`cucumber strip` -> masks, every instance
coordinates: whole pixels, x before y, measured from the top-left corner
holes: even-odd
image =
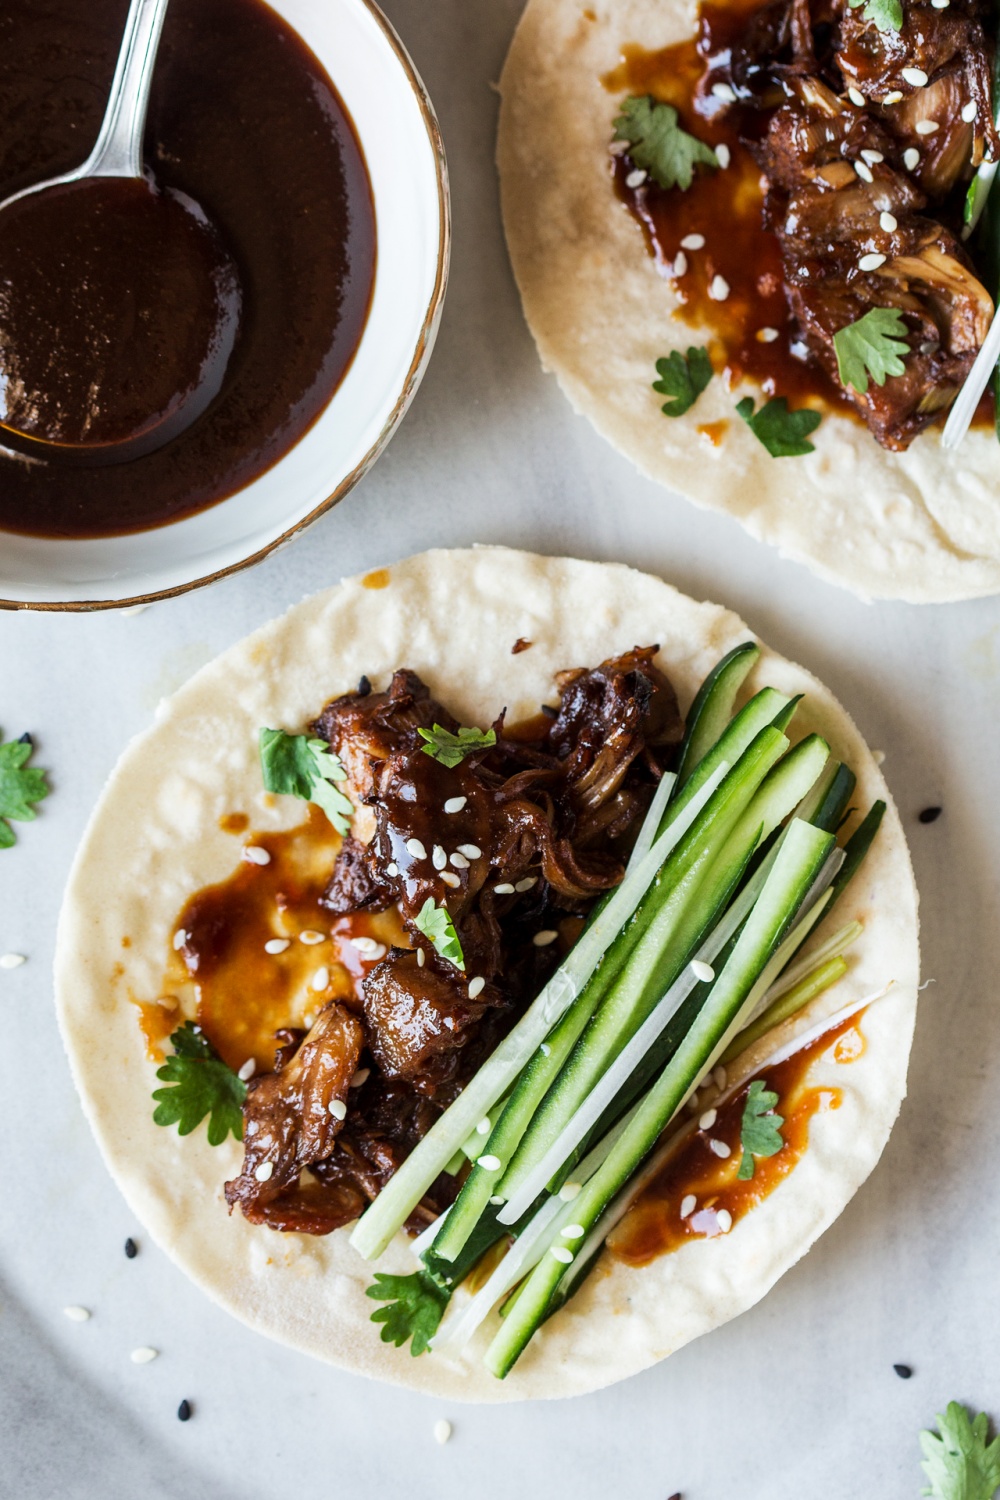
[[[682,787],[693,771],[722,735],[732,716],[736,697],[740,688],[759,658],[761,649],[754,642],[746,642],[735,648],[720,660],[704,680],[688,712],[685,734],[677,776],[678,790]]]
[[[417,1261],[422,1263],[426,1251],[430,1249],[441,1229],[450,1211],[450,1205],[429,1226],[410,1242],[409,1248],[411,1253]]]
[[[581,992],[609,946],[633,914],[671,851],[684,837],[730,769],[724,762],[704,785],[702,798],[689,802],[686,815],[661,834],[647,856],[621,885],[520,1019],[449,1108],[440,1117],[362,1215],[351,1234],[351,1245],[367,1260],[380,1255],[433,1182],[500,1097],[508,1090],[548,1033]]]
[[[865,858],[882,822],[886,809],[886,804],[880,800],[875,802],[865,817],[843,847],[845,858],[842,866],[833,884],[833,894],[831,905],[838,900]]]
[[[723,1065],[727,1065],[767,1033],[800,1010],[820,994],[838,982],[847,971],[848,965],[843,956],[836,956],[819,965],[765,1010],[736,1036],[720,1059]]]
[[[764,688],[751,699],[733,719],[719,739],[694,769],[667,809],[664,822],[669,825],[684,809],[689,801],[713,773],[718,765],[725,761],[734,767],[762,731],[772,725],[782,730],[786,725],[776,725],[775,720],[790,709],[795,701],[771,688]]]
[[[731,895],[732,887],[757,839],[753,830],[740,859],[720,868],[717,858],[723,848],[732,849],[728,838],[772,766],[789,744],[781,733],[768,727],[757,738],[713,797],[698,822],[675,850],[661,877],[667,893],[620,974],[578,1040],[561,1073],[533,1117],[505,1173],[494,1172],[494,1195],[520,1199],[525,1180],[662,994],[679,975]]]
[[[769,1004],[776,1001],[797,985],[818,967],[827,961],[843,954],[863,933],[863,925],[860,921],[854,920],[842,927],[821,944],[804,955],[798,962],[791,964],[770,989],[766,997]]]
[[[626,867],[626,876],[639,864],[652,846],[666,806],[672,794],[677,778],[674,773],[664,773],[657,786],[651,804],[636,841]]]
[[[829,832],[836,832],[856,786],[856,777],[848,766],[832,758],[815,786],[804,799],[796,815],[808,822]]]
[[[575,1200],[575,1222],[587,1232],[595,1226],[602,1213],[654,1147],[659,1136],[693,1091],[746,1005],[788,925],[813,886],[833,846],[832,836],[798,820],[792,823],[758,899],[725,966],[678,1051],[643,1100],[606,1159]],[[508,1373],[541,1322],[564,1272],[563,1256],[554,1256],[552,1246],[523,1285],[485,1357],[486,1367],[500,1379]]]

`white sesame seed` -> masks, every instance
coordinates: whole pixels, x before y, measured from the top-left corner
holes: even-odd
[[[705,983],[711,982],[715,977],[715,972],[711,965],[701,960],[695,959],[691,961],[691,969],[694,976],[699,981]]]
[[[138,1365],[150,1363],[158,1357],[158,1350],[148,1346],[135,1348],[130,1355],[131,1362]]]
[[[501,1165],[500,1159],[494,1155],[486,1154],[477,1158],[477,1165],[488,1171],[496,1171],[500,1169]]]
[[[432,852],[432,863],[435,869],[440,871],[446,867],[447,863],[447,856],[443,847],[439,845],[435,845]]]
[[[495,893],[503,895],[514,893],[515,889],[514,885],[508,882],[498,884],[494,887]]]
[[[757,341],[767,344],[776,341],[779,336],[779,330],[769,326],[765,326],[758,330],[756,334]]]
[[[568,1202],[573,1200],[580,1192],[583,1185],[572,1181],[564,1184],[559,1191],[558,1195],[561,1201]]]
[[[548,929],[537,932],[533,937],[532,941],[534,946],[539,947],[547,947],[557,939],[558,933],[554,930]]]
[[[64,1314],[69,1320],[80,1323],[88,1321],[91,1317],[91,1313],[87,1308],[77,1305],[68,1306],[63,1309]]]
[[[314,991],[321,992],[326,990],[330,982],[330,977],[329,970],[325,965],[319,967],[314,973],[310,981],[310,988]]]
[[[727,1070],[721,1065],[715,1067],[712,1074],[713,1080],[720,1091],[725,1089],[727,1082]]]
[[[457,851],[450,855],[450,863],[457,869],[468,869],[470,861],[464,855]]]
[[[684,237],[680,242],[683,249],[690,251],[696,251],[702,249],[705,244],[705,236],[699,233],[693,233]]]
[[[523,893],[534,888],[537,883],[537,877],[525,877],[517,882],[514,888],[517,893]]]
[[[188,937],[187,933],[182,927],[175,932],[172,943],[174,951],[178,951],[186,944]]]
[[[931,120],[925,119],[917,122],[914,128],[917,134],[921,136],[929,136],[936,133],[940,127],[938,122]]]
[[[264,946],[265,952],[272,955],[276,955],[281,953],[288,949],[290,945],[290,940],[286,938],[274,938],[267,941]]]
[[[540,1044],[540,1050],[544,1056],[550,1056],[551,1048],[548,1043],[544,1042]]]
[[[27,962],[26,955],[11,952],[0,956],[0,968],[7,970],[12,970],[21,966]]]
[[[731,1154],[731,1150],[729,1146],[720,1140],[713,1139],[708,1142],[710,1150],[718,1157],[722,1159],[728,1158]]]
[[[872,751],[872,758],[877,766],[881,766],[885,760],[885,752],[879,749],[877,749]]]
[[[246,1135],[251,1137],[257,1135],[259,1128],[259,1122],[255,1120],[250,1120],[246,1126]]]
[[[245,1082],[249,1080],[253,1075],[256,1069],[256,1060],[252,1057],[247,1059],[238,1071],[238,1077]]]
[[[873,183],[873,175],[869,167],[862,161],[857,161],[852,164],[858,177],[864,182],[869,183]]]
[[[951,0],[931,0],[931,4],[933,8],[941,10],[948,8]]]
[[[918,149],[914,147],[910,147],[905,150],[903,154],[903,161],[906,168],[910,172],[915,171],[920,162],[920,153]]]
[[[631,143],[626,140],[614,140],[609,145],[609,152],[614,156],[624,155],[628,150]]]
[[[440,1445],[444,1445],[449,1441],[453,1430],[451,1425],[447,1420],[441,1419],[434,1424],[433,1435],[436,1442]]]
[[[352,946],[358,951],[365,955],[373,954],[381,945],[369,936],[356,936],[349,940]]]
[[[482,852],[478,845],[471,843],[466,843],[458,846],[459,851],[469,859],[473,860],[481,857]]]
[[[470,981],[468,988],[468,994],[471,999],[477,998],[482,992],[486,983],[485,978],[481,976],[477,976]]]
[[[871,149],[862,149],[860,154],[865,161],[873,165],[884,161],[884,156],[881,152]]]
[[[449,815],[459,813],[466,805],[468,800],[466,796],[457,796],[446,800],[444,804],[444,812]]]
[[[386,867],[386,872],[392,877],[397,877],[399,874],[399,870],[398,865],[394,862],[390,862]]]
[[[727,1233],[731,1230],[733,1221],[731,1213],[725,1209],[716,1210],[716,1217],[720,1228],[723,1233]]]
[[[723,301],[728,298],[730,290],[729,284],[721,274],[716,274],[713,278],[708,290],[708,294],[711,300],[719,301]]]
[[[963,108],[961,112],[961,117],[964,122],[970,123],[975,120],[977,113],[977,106],[974,101],[970,101]]]
[[[424,949],[421,947],[417,947],[417,964],[420,968],[424,967],[426,960],[426,955]]]
[[[733,89],[728,83],[722,82],[713,84],[712,91],[713,96],[726,103],[734,103],[736,100],[736,95]]]
[[[642,185],[646,180],[647,174],[645,170],[637,168],[631,171],[626,177],[625,181],[628,188],[635,189]]]
[[[718,1113],[715,1108],[711,1108],[700,1117],[698,1124],[700,1130],[705,1131],[711,1129],[716,1121]]]
[[[714,148],[716,159],[720,168],[724,169],[728,168],[731,162],[731,154],[730,149],[727,145],[723,143]]]
[[[858,263],[859,269],[864,272],[874,271],[884,264],[887,257],[883,254],[874,252],[865,255],[861,257]]]
[[[551,1253],[556,1260],[562,1264],[567,1265],[571,1264],[574,1258],[573,1253],[568,1248],[560,1246],[552,1246]]]
[[[320,944],[326,940],[325,934],[316,930],[306,929],[299,933],[299,941],[308,946]]]
[[[259,846],[248,845],[244,847],[243,852],[244,859],[249,862],[259,866],[265,866],[271,862],[271,855],[267,850]]]
[[[901,70],[901,75],[904,80],[914,88],[920,88],[925,86],[928,82],[928,75],[921,69],[914,67],[906,67]]]
[[[680,1216],[684,1219],[688,1218],[694,1211],[697,1205],[697,1197],[693,1194],[687,1194],[682,1200],[680,1207]]]
[[[864,94],[854,86],[848,87],[848,97],[853,104],[859,108],[864,107],[866,100]]]
[[[919,352],[923,355],[929,355],[935,353],[940,347],[939,341],[935,340],[922,341],[919,347]]]
[[[501,1195],[492,1195],[489,1200],[490,1204],[494,1206],[498,1206],[504,1203],[507,1200]]]
[[[347,1113],[347,1104],[341,1099],[336,1098],[331,1100],[328,1107],[330,1115],[339,1121],[345,1120]]]
[[[679,251],[674,259],[672,269],[673,275],[678,278],[684,276],[688,269],[688,262],[687,257],[683,251]]]
[[[306,1012],[303,1017],[303,1024],[306,1030],[311,1030],[316,1021],[315,1013],[311,1012]]]
[[[421,841],[415,837],[406,840],[405,847],[412,857],[416,859],[426,859],[426,848]]]
[[[351,1080],[350,1085],[352,1089],[361,1087],[367,1080],[370,1075],[370,1069],[365,1067],[356,1071]]]
[[[882,101],[883,105],[893,105],[899,103],[904,97],[902,91],[893,91],[886,95]]]
[[[887,211],[883,211],[880,215],[880,225],[883,230],[888,233],[894,232],[898,226],[898,222],[895,216]]]
[[[269,1180],[273,1174],[273,1162],[266,1161],[259,1164],[254,1172],[255,1179],[261,1182],[265,1182]]]
[[[461,883],[458,876],[448,871],[443,871],[441,874],[441,880],[451,888],[459,888]]]
[[[576,1223],[562,1227],[561,1234],[564,1238],[571,1239],[578,1239],[583,1237],[585,1233],[585,1227]]]
[[[491,1128],[490,1118],[486,1117],[480,1121],[476,1127],[476,1133],[480,1135],[489,1135]]]

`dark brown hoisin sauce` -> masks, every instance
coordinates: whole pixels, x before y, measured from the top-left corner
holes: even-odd
[[[179,519],[231,495],[275,464],[315,421],[340,385],[363,332],[373,288],[376,247],[374,207],[364,158],[349,116],[330,79],[301,39],[263,0],[171,0],[155,75],[144,151],[147,167],[160,189],[189,196],[216,229],[238,273],[242,301],[237,338],[220,393],[206,412],[169,444],[130,462],[85,468],[0,455],[0,528],[42,536],[101,536],[141,530]],[[129,0],[0,0],[0,198],[82,164],[101,126]]]
[[[319,809],[310,805],[305,823],[285,832],[247,834],[243,846],[266,850],[271,860],[262,866],[244,859],[226,879],[193,895],[179,915],[173,932],[185,934],[168,966],[164,992],[192,987],[196,1019],[217,1051],[236,1070],[253,1056],[259,1071],[272,1069],[277,1042],[274,1035],[282,1027],[308,1026],[323,1005],[335,999],[361,1011],[360,981],[381,954],[365,955],[350,940],[369,937],[385,949],[390,945],[411,946],[396,910],[335,917],[320,904],[340,847],[340,839]],[[278,953],[267,953],[266,942],[288,940],[288,946]],[[139,1010],[147,1037],[151,1041],[148,1011],[148,1006]]]
[[[690,1242],[724,1233],[717,1216],[723,1209],[731,1215],[733,1225],[768,1196],[794,1169],[808,1147],[810,1122],[817,1113],[838,1108],[843,1097],[838,1087],[811,1085],[810,1072],[813,1062],[832,1051],[837,1063],[849,1063],[862,1054],[865,1044],[860,1028],[863,1010],[850,1017],[783,1062],[753,1075],[766,1080],[766,1087],[780,1095],[775,1111],[784,1117],[782,1148],[772,1157],[755,1157],[753,1178],[741,1181],[737,1177],[742,1155],[741,1124],[751,1079],[721,1107],[710,1131],[694,1130],[680,1140],[676,1151],[609,1237],[608,1247],[616,1258],[636,1267]],[[721,1141],[730,1148],[730,1156],[721,1160],[709,1147],[709,1140]],[[682,1219],[681,1204],[691,1194],[698,1200],[695,1209]]]

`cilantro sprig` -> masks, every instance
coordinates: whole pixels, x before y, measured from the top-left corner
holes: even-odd
[[[785,1144],[780,1130],[785,1118],[773,1111],[779,1100],[779,1094],[767,1089],[764,1080],[756,1079],[750,1084],[741,1124],[741,1141],[743,1152],[737,1176],[740,1181],[753,1179],[755,1168],[754,1157],[774,1157]]]
[[[849,4],[852,9],[857,9],[863,5],[863,19],[871,22],[882,32],[900,32],[903,24],[903,11],[901,0],[849,0]]]
[[[833,340],[841,383],[845,386],[850,385],[863,396],[868,390],[870,376],[878,386],[883,386],[887,377],[902,375],[905,371],[903,357],[911,352],[902,315],[899,310],[876,307],[854,322],[839,330]]]
[[[789,410],[785,396],[772,398],[756,412],[754,398],[747,396],[737,404],[736,411],[767,450],[773,457],[798,456],[814,452],[814,445],[805,439],[820,425],[821,414],[809,409]]]
[[[366,1296],[387,1304],[371,1314],[371,1321],[383,1324],[380,1336],[382,1341],[400,1347],[411,1339],[411,1355],[416,1357],[427,1350],[451,1296],[451,1288],[429,1270],[422,1269],[408,1275],[375,1274],[374,1284],[366,1289]]]
[[[265,789],[271,793],[292,795],[319,805],[337,832],[345,837],[349,831],[353,808],[351,802],[333,783],[344,782],[347,774],[339,758],[333,753],[325,740],[304,735],[291,735],[281,730],[262,728],[259,734],[260,756]]]
[[[153,1115],[154,1122],[162,1127],[177,1124],[179,1136],[190,1134],[208,1115],[208,1143],[213,1146],[221,1144],[230,1132],[237,1141],[243,1136],[242,1105],[247,1095],[247,1086],[217,1054],[201,1031],[190,1022],[186,1022],[169,1037],[174,1051],[155,1076],[169,1086],[155,1090],[152,1096],[158,1103]]]
[[[656,370],[660,378],[651,385],[653,390],[672,398],[661,407],[663,414],[669,417],[679,417],[689,410],[711,381],[713,370],[706,348],[693,346],[688,348],[686,355],[675,349],[669,356],[656,360]]]
[[[944,1414],[937,1415],[938,1432],[924,1430],[919,1436],[924,1458],[921,1465],[931,1485],[921,1492],[933,1500],[992,1500],[1000,1484],[1000,1437],[988,1442],[988,1418],[983,1412],[972,1419],[963,1404],[951,1401]]]
[[[0,849],[12,847],[17,839],[8,820],[31,821],[37,817],[32,804],[39,802],[50,793],[44,770],[29,768],[26,764],[34,751],[30,735],[25,734],[19,740],[0,744]]]
[[[446,905],[437,906],[430,896],[414,919],[417,927],[430,941],[439,955],[464,972],[465,964],[462,947]]]
[[[712,149],[679,126],[677,110],[670,105],[656,102],[651,96],[625,98],[621,106],[621,113],[615,120],[615,140],[629,142],[629,156],[636,166],[645,170],[662,189],[680,187],[684,192],[690,188],[697,165],[714,169],[718,167],[718,159]]]
[[[496,744],[496,734],[493,728],[483,732],[477,728],[460,726],[457,735],[435,722],[431,730],[419,725],[418,734],[426,743],[420,747],[424,753],[434,758],[447,767],[453,769],[474,751],[488,749]]]

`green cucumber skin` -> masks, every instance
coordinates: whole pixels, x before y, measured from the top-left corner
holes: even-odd
[[[792,829],[727,963],[681,1045],[605,1161],[576,1198],[576,1220],[587,1231],[648,1154],[736,1019],[760,972],[780,942],[834,844],[833,836],[799,821]],[[506,1376],[541,1322],[566,1268],[547,1252],[528,1278],[484,1358],[487,1368],[500,1379]]]
[[[724,760],[734,767],[764,729],[772,726],[777,716],[785,712],[792,701],[772,688],[764,688],[751,699],[732,720],[720,738],[694,769],[682,789],[669,802],[658,832],[662,833],[675,819],[703,784]]]
[[[878,831],[886,811],[886,804],[879,799],[873,805],[866,816],[844,845],[845,861],[831,884],[832,896],[827,909],[827,916],[839,899],[865,858]]]
[[[837,762],[831,782],[814,811],[808,819],[813,825],[829,832],[836,832],[845,813],[856,786],[856,775],[847,765]]]
[[[496,1191],[509,1198],[536,1160],[587,1095],[608,1065],[609,1057],[617,1053],[687,963],[707,922],[713,920],[726,891],[725,882],[716,882],[712,907],[707,912],[700,903],[706,881],[717,867],[720,848],[728,848],[731,832],[765,776],[789,744],[781,733],[769,728],[762,731],[710,800],[703,813],[675,849],[664,868],[664,882],[672,861],[680,877],[652,918],[614,987],[608,992],[576,1044],[563,1069],[531,1121]],[[692,918],[691,904],[699,899],[698,918]]]
[[[740,688],[759,658],[761,649],[753,642],[745,642],[735,648],[719,661],[702,683],[688,713],[685,736],[678,768],[676,790],[681,790],[687,779],[721,736],[731,718],[735,700]]]

